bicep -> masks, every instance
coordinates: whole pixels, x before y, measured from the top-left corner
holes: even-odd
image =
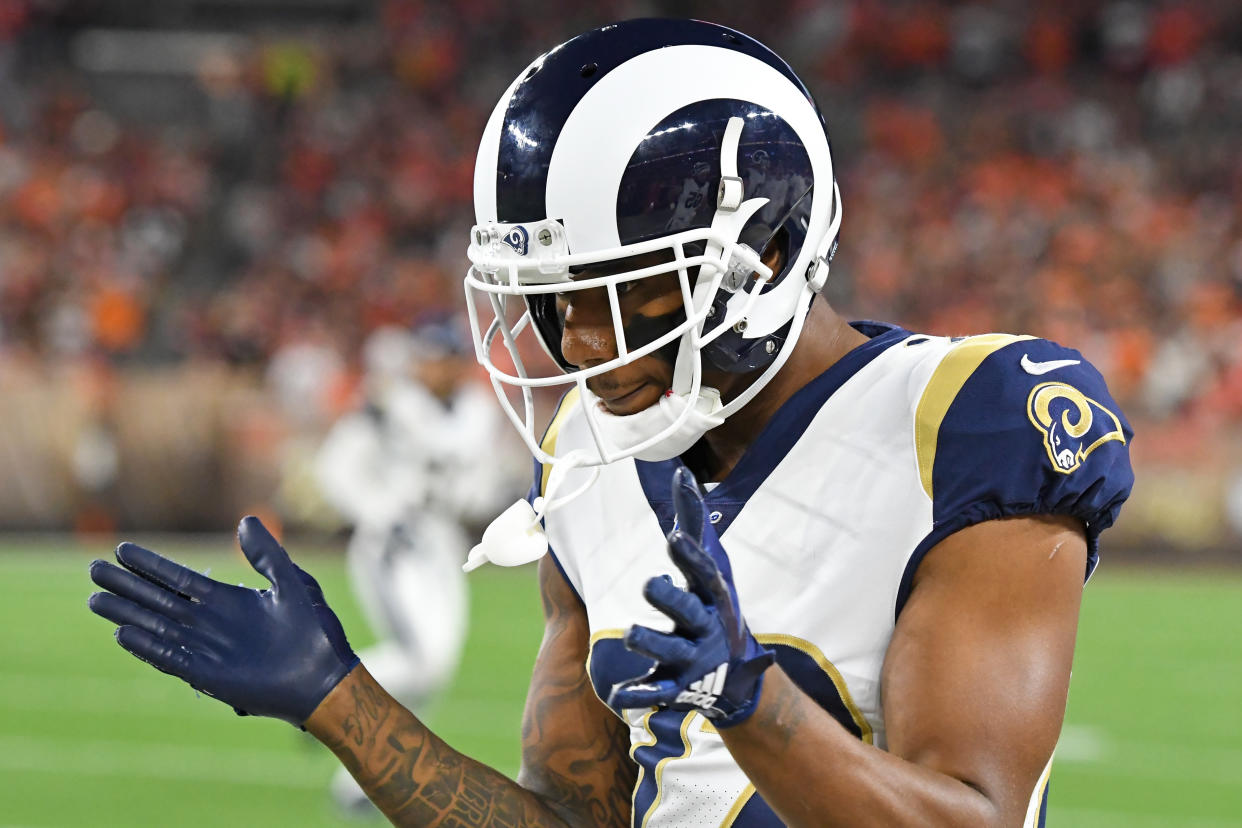
[[[927,555],[916,574],[913,591],[897,623],[884,666],[883,701],[889,748],[893,753],[956,778],[981,791],[992,801],[1005,824],[1021,824],[1030,797],[1056,745],[1064,714],[1086,559],[1086,544],[1080,523],[1069,518],[1029,517],[985,522],[965,529],[942,541]]]
[[[590,633],[584,608],[548,556],[538,566],[545,613],[545,633],[536,662],[523,718],[523,752],[519,784],[539,794],[562,813],[569,823],[628,827],[636,766],[629,757],[629,729],[596,697],[585,669]]]

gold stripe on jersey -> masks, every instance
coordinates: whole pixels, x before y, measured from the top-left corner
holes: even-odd
[[[697,711],[691,711],[684,716],[680,729],[680,735],[683,745],[683,752],[678,756],[668,756],[660,760],[657,764],[654,772],[655,776],[656,792],[651,805],[644,815],[640,828],[646,828],[647,822],[658,807],[662,798],[662,778],[665,765],[675,759],[683,759],[689,756],[691,749],[688,733],[689,727],[694,718],[700,715]],[[635,796],[638,789],[637,783],[635,789]],[[630,757],[633,758],[633,750]]]
[[[744,807],[749,801],[756,791],[754,784],[751,783],[746,786],[725,817],[720,824],[720,828],[731,828]]]
[[[656,745],[658,738],[650,728],[649,720],[658,710],[653,708],[642,716],[640,725],[650,737],[650,741],[640,742],[633,742],[629,751],[629,757],[639,766],[631,797],[631,813],[635,813],[637,795],[645,774],[645,767],[635,759],[635,753],[640,747]],[[659,791],[657,781],[657,796]]]
[[[874,743],[873,729],[853,700],[846,683],[838,669],[831,663],[817,646],[809,641],[791,635],[766,633],[754,635],[761,644],[777,644],[787,646],[801,651],[810,657],[830,679],[834,685],[840,698],[859,730],[861,740],[869,745]]]
[[[540,442],[540,448],[549,455],[554,455],[560,430],[569,414],[576,407],[580,394],[576,385],[562,397],[545,433]],[[551,471],[551,464],[543,463],[540,484],[540,496],[545,495]]]
[[[917,406],[915,420],[915,445],[921,483],[928,497],[933,499],[933,470],[940,426],[954,400],[966,382],[984,360],[997,350],[1016,341],[1034,339],[1030,335],[985,334],[966,338],[952,347],[934,371],[925,388]]]
[[[1052,767],[1052,758],[1050,758],[1036,786],[1032,801],[1034,807],[1028,819],[1024,824],[1024,828],[1035,828],[1040,824],[1041,814],[1044,802],[1044,797],[1049,780]]]
[[[606,628],[597,631],[591,635],[588,644],[588,653],[585,665],[588,679],[592,676],[591,667],[595,644],[602,639],[622,639],[626,630],[619,628]],[[607,699],[599,697],[592,680],[591,685],[593,691],[607,709],[625,721],[624,717],[619,715],[608,706]]]

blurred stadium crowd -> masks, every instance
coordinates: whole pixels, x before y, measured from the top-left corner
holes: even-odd
[[[13,420],[33,428],[55,419],[31,403],[23,420],[12,390],[48,386],[43,401],[80,411],[65,465],[79,490],[106,489],[142,464],[117,458],[99,434],[151,434],[161,420],[188,426],[208,408],[217,414],[194,430],[215,443],[198,478],[208,496],[240,468],[279,467],[290,439],[317,433],[353,403],[363,342],[376,328],[459,314],[474,153],[482,125],[497,96],[531,56],[566,37],[610,19],[665,13],[707,17],[756,35],[787,57],[812,88],[828,116],[845,206],[842,240],[829,293],[849,313],[935,333],[1026,332],[1078,346],[1102,371],[1138,430],[1137,461],[1156,473],[1132,525],[1178,544],[1219,545],[1237,507],[1242,442],[1242,5],[1227,0],[946,3],[923,0],[774,0],[761,4],[464,0],[460,2],[319,3],[310,14],[296,2],[123,4],[0,0],[0,382]],[[123,501],[78,500],[121,515],[121,523],[205,524],[220,517],[193,511],[145,515]],[[28,469],[29,440],[10,430],[0,462]],[[260,501],[283,474],[258,477],[242,500]],[[173,397],[151,414],[128,426],[138,402]],[[0,523],[22,525],[32,493],[25,510],[0,506]]]

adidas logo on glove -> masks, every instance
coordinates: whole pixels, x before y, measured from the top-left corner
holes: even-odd
[[[717,668],[699,680],[691,683],[687,689],[680,692],[676,698],[676,703],[690,704],[710,711],[715,705],[724,686],[728,668],[728,663],[723,663]]]

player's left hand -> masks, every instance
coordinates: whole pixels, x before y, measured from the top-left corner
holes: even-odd
[[[271,581],[271,589],[259,590],[218,582],[149,550],[130,543],[120,544],[115,555],[122,568],[98,559],[90,565],[90,578],[107,591],[91,595],[89,609],[118,625],[115,638],[124,649],[158,669],[182,679],[201,692],[232,705],[238,714],[277,717],[300,727],[329,692],[360,662],[348,644],[340,622],[327,604],[316,580],[298,566],[256,517],[246,517],[237,530],[242,551],[255,570]]]
[[[758,702],[764,670],[774,662],[774,652],[761,646],[749,631],[741,614],[729,561],[708,518],[694,475],[682,466],[674,475],[673,488],[676,525],[667,537],[670,557],[687,579],[688,589],[678,589],[667,575],[650,579],[643,590],[647,601],[674,621],[673,633],[663,633],[638,624],[630,628],[623,641],[628,648],[657,662],[650,673],[613,686],[608,704],[617,708],[661,707],[676,710],[699,710],[719,727],[738,725],[752,714]]]

